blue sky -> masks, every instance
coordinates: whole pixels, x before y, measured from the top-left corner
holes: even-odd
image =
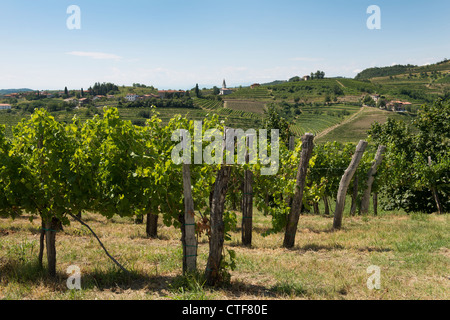
[[[421,1],[411,0],[318,0],[314,1],[292,0],[191,0],[130,0],[126,1],[76,0],[0,0],[0,88],[62,89],[65,85],[70,89],[86,88],[96,82],[113,82],[119,85],[142,83],[164,89],[190,89],[197,83],[202,87],[220,86],[225,78],[229,87],[284,79],[297,75],[301,76],[317,70],[324,70],[327,76],[339,76],[354,77],[358,71],[368,67],[410,63],[420,65],[436,62],[450,57],[450,1],[438,0]],[[381,10],[381,30],[369,30],[365,24],[369,16],[366,12],[369,5],[378,5]],[[78,5],[81,11],[81,30],[69,30],[65,24],[69,16],[66,12],[69,5]]]

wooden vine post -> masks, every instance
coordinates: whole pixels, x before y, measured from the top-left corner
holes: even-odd
[[[295,149],[295,136],[290,136],[289,141],[289,149],[290,151],[294,151]]]
[[[439,215],[443,213],[444,211],[441,204],[438,193],[436,187],[437,186],[432,185],[431,188],[431,192],[432,190],[433,197],[435,201],[437,210]],[[428,164],[431,168],[432,164],[432,161],[431,156],[428,156]]]
[[[358,193],[358,184],[359,180],[357,176],[355,176],[353,180],[353,184],[352,199],[351,207],[350,212],[350,216],[355,216],[356,214],[357,207]]]
[[[378,194],[379,193],[375,192],[373,194],[373,212],[376,217],[378,213]]]
[[[251,246],[252,242],[252,235],[253,201],[253,188],[252,184],[253,180],[253,174],[251,170],[245,170],[244,175],[243,198],[243,203],[242,234],[242,241],[243,245],[247,246]],[[246,151],[245,160],[248,165],[250,158],[248,147],[249,149],[253,144],[253,139],[256,138],[252,135],[247,135],[246,143]]]
[[[292,202],[292,206],[290,212],[288,216],[284,240],[283,246],[286,248],[292,248],[295,243],[295,237],[297,230],[298,222],[300,215],[302,206],[303,194],[304,189],[306,180],[307,171],[310,159],[312,154],[314,143],[314,135],[307,132],[302,138],[302,145],[301,156],[296,179],[296,188],[294,196]]]
[[[375,179],[375,175],[377,171],[378,166],[379,166],[383,159],[383,155],[386,149],[386,147],[381,145],[378,149],[373,163],[370,169],[369,170],[367,180],[367,186],[364,192],[361,203],[361,214],[367,214],[369,210],[370,199],[372,187],[373,183]]]
[[[197,270],[197,247],[198,247],[196,235],[196,228],[194,207],[194,203],[192,195],[190,164],[184,163],[182,168],[184,200],[184,214],[180,218],[182,235],[183,257],[183,274],[193,272]],[[186,135],[186,131],[182,130],[182,142],[183,144],[187,142]]]
[[[333,229],[340,229],[342,225],[342,221],[345,203],[346,194],[351,180],[358,167],[365,150],[368,144],[366,141],[361,140],[358,145],[355,153],[349,166],[342,177],[340,183],[336,200],[336,205],[335,209],[333,225]]]
[[[157,233],[158,218],[158,214],[156,214],[149,212],[151,213],[147,213],[146,218],[146,233],[148,237],[153,238],[157,238],[158,232]]]
[[[56,276],[56,232],[60,230],[60,221],[56,218],[52,218],[47,220],[45,224],[46,228],[45,233],[46,233],[45,238],[46,242],[48,270],[49,276],[54,277]]]
[[[205,273],[206,283],[211,286],[218,284],[221,280],[220,268],[223,256],[222,255],[224,243],[224,235],[225,235],[223,215],[226,195],[228,188],[228,182],[230,178],[232,166],[224,164],[223,162],[217,174],[213,189],[211,200],[210,224],[211,228],[209,244],[209,253]],[[230,129],[225,128],[223,147],[223,150],[231,150],[231,148],[226,148],[226,143],[234,143],[234,141],[227,141],[227,133]]]

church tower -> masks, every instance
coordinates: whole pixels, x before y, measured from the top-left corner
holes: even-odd
[[[224,78],[222,88],[227,88],[226,85],[225,79]]]

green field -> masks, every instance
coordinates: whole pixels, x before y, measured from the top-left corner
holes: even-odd
[[[312,107],[302,107],[302,114],[296,119],[294,124],[291,127],[292,130],[298,137],[306,133],[312,133],[316,135],[326,129],[340,123],[357,112],[360,108],[356,106],[340,105],[334,106]],[[348,114],[344,116],[341,111],[346,111]]]
[[[335,141],[343,143],[348,142],[352,142],[356,143],[362,140],[367,140],[367,132],[375,122],[384,123],[388,118],[392,118],[409,122],[414,118],[406,114],[395,113],[374,108],[365,107],[359,115],[360,116],[354,118],[347,122],[331,130],[325,135],[317,139],[318,144],[330,141]]]
[[[38,261],[40,220],[30,223],[26,214],[13,221],[0,218],[0,299],[80,300],[89,299],[107,300],[126,299],[146,300],[165,299],[201,300],[218,299],[228,300],[305,299],[374,299],[387,300],[448,299],[450,293],[448,283],[449,257],[449,216],[379,212],[379,216],[345,217],[343,230],[331,232],[332,216],[301,215],[295,247],[289,250],[282,248],[283,233],[261,236],[271,225],[269,218],[255,210],[252,248],[242,246],[240,239],[240,228],[231,232],[231,240],[225,242],[225,248],[236,251],[236,269],[231,272],[231,284],[216,288],[206,287],[200,277],[181,277],[182,252],[179,229],[159,224],[159,235],[157,239],[146,238],[144,225],[135,224],[132,219],[115,217],[111,221],[97,214],[83,213],[84,220],[94,229],[109,252],[131,272],[131,276],[124,275],[106,256],[88,230],[74,221],[57,234],[57,279],[48,279],[45,269],[39,269]],[[80,291],[67,289],[67,268],[72,265],[78,265],[82,274]],[[379,266],[381,273],[381,288],[377,290],[368,290],[367,283],[369,276],[367,269],[371,265]],[[200,274],[204,271],[209,248],[207,239],[205,235],[199,240],[198,267]],[[239,226],[242,216],[237,212]]]

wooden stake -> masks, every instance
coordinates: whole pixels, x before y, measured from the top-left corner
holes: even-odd
[[[375,159],[368,173],[367,184],[367,186],[363,195],[361,203],[361,214],[367,214],[369,210],[370,198],[373,183],[375,179],[375,175],[377,171],[378,166],[379,166],[383,159],[383,155],[386,149],[386,147],[381,145],[378,149],[376,154]]]
[[[297,174],[296,189],[295,193],[293,198],[292,205],[290,212],[288,216],[287,223],[283,245],[286,248],[292,248],[295,243],[295,236],[297,231],[298,221],[300,216],[302,205],[303,193],[305,185],[308,166],[312,154],[314,143],[314,135],[309,133],[302,137],[302,145],[301,156]]]
[[[244,177],[243,200],[243,207],[242,230],[242,241],[243,245],[247,246],[251,246],[252,242],[252,227],[253,205],[253,188],[252,184],[253,180],[253,173],[249,170],[245,170]],[[248,149],[251,145],[250,140],[255,138],[251,135],[248,134],[246,144]],[[245,158],[247,165],[249,162],[249,155],[247,148]]]
[[[346,170],[341,180],[336,200],[336,206],[334,215],[333,228],[336,229],[340,229],[342,225],[342,221],[346,195],[347,193],[348,187],[353,176],[357,169],[364,152],[368,144],[366,141],[361,140],[358,145],[355,153],[349,166]]]

